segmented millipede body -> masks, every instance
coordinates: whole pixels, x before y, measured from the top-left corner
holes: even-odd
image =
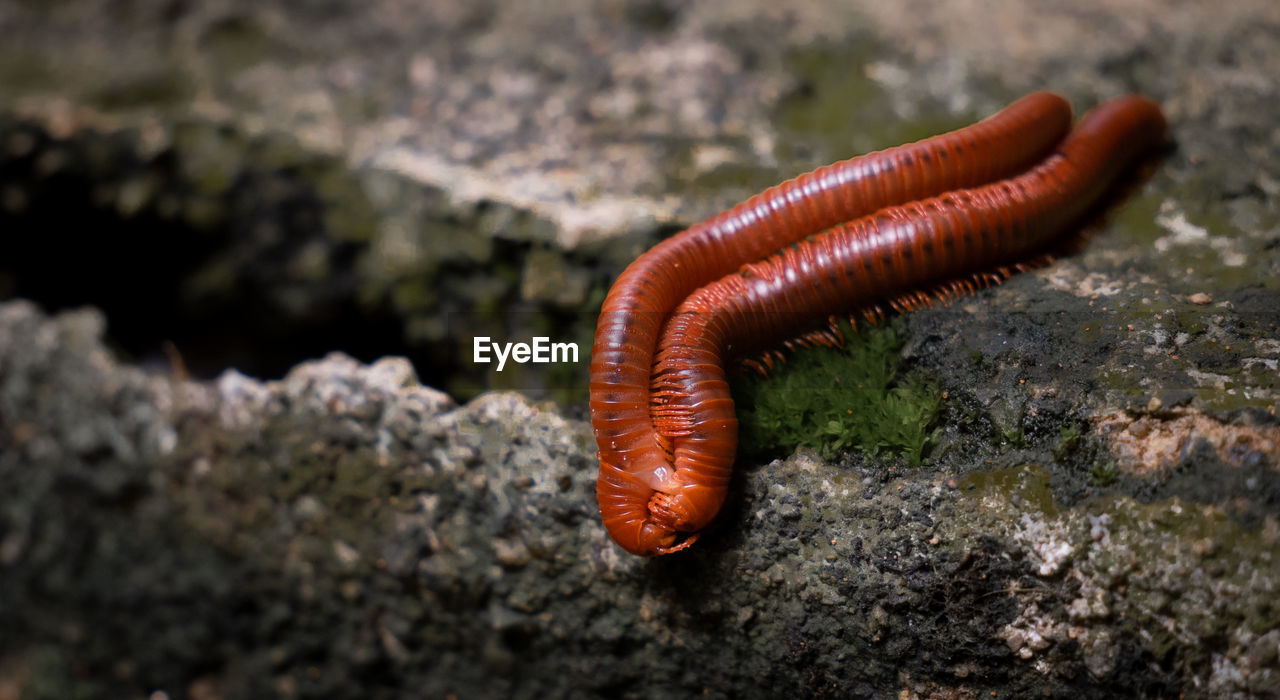
[[[1013,178],[890,207],[833,228],[693,292],[675,311],[663,332],[653,377],[654,395],[661,409],[655,425],[673,447],[674,459],[668,484],[651,495],[647,507],[652,528],[664,533],[697,532],[713,518],[723,501],[736,449],[737,423],[723,367],[730,354],[750,353],[825,326],[832,316],[925,288],[944,298],[990,279],[974,272],[996,270],[999,278],[1079,226],[1121,174],[1163,141],[1166,125],[1158,105],[1143,97],[1130,96],[1109,101],[1087,114],[1052,155],[1026,173]],[[929,298],[923,294],[908,298],[908,307]]]
[[[647,503],[655,492],[672,492],[681,483],[658,439],[649,412],[650,375],[663,322],[690,292],[805,236],[877,209],[959,188],[991,182],[1024,170],[1050,153],[1070,127],[1070,107],[1064,99],[1051,93],[1035,93],[1015,102],[995,116],[955,132],[825,166],[770,189],[655,246],[631,264],[616,281],[603,304],[594,340],[590,373],[590,408],[600,459],[597,493],[604,524],[615,541],[629,552],[649,555],[671,551],[677,535],[652,521]]]

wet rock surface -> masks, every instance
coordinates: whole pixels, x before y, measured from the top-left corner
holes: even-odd
[[[33,298],[0,307],[0,697],[455,697],[1108,696],[1266,697],[1280,693],[1280,509],[1280,286],[1276,85],[1280,15],[1273,3],[1116,3],[1029,8],[1022,3],[735,3],[732,9],[657,3],[490,3],[142,2],[0,0],[0,287],[0,293]],[[1041,87],[1065,92],[1080,110],[1121,91],[1145,92],[1167,109],[1172,145],[1147,181],[1124,196],[1077,253],[965,300],[899,318],[905,364],[936,379],[946,399],[924,467],[854,453],[830,465],[804,451],[771,463],[742,463],[724,513],[690,552],[649,562],[625,555],[608,540],[595,514],[595,452],[582,407],[585,366],[499,376],[470,365],[469,336],[549,334],[588,346],[596,306],[617,271],[659,236],[812,166],[961,125]],[[458,400],[503,385],[527,390]]]

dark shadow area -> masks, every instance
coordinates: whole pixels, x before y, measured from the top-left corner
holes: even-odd
[[[278,378],[299,362],[339,350],[366,362],[388,355],[410,356],[426,384],[438,379],[405,341],[401,321],[387,309],[357,304],[355,270],[357,244],[336,242],[322,229],[323,202],[293,168],[269,169],[245,165],[226,188],[211,196],[182,178],[178,158],[169,150],[144,159],[129,136],[80,134],[73,140],[56,140],[34,125],[0,122],[0,247],[0,299],[26,297],[50,312],[92,305],[106,313],[108,341],[129,361],[210,378],[230,367],[260,378]],[[320,258],[328,274],[310,277],[292,272],[305,257]],[[129,188],[146,191],[138,207],[131,210]]]

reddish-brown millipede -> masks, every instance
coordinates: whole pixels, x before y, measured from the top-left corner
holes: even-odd
[[[813,330],[834,314],[942,284],[943,294],[972,285],[973,270],[1001,270],[999,275],[1049,246],[1090,212],[1121,173],[1162,141],[1166,125],[1158,105],[1143,97],[1130,96],[1106,102],[1085,116],[1052,156],[1023,175],[972,189],[963,189],[885,209],[835,228],[695,291],[678,307],[663,333],[653,377],[654,393],[665,404],[656,425],[662,437],[671,441],[674,457],[669,484],[649,496],[649,522],[670,534],[699,531],[714,517],[723,500],[736,449],[737,423],[723,368],[728,353],[750,353]]]
[[[684,498],[705,489],[718,510],[727,474],[708,474],[712,482],[699,482],[699,467],[686,461],[683,476],[669,460],[650,417],[650,381],[659,335],[666,318],[681,300],[694,290],[805,236],[880,208],[994,181],[1024,170],[1048,154],[1070,126],[1070,109],[1060,96],[1038,92],[1012,104],[996,116],[955,132],[826,166],[775,187],[654,247],[631,264],[614,284],[603,305],[593,347],[590,374],[590,405],[600,459],[597,493],[604,523],[614,540],[631,553],[650,555],[683,549],[693,538],[677,543],[677,531],[697,531],[714,513],[699,519],[697,528],[672,527],[663,499],[682,493]],[[684,436],[685,445],[700,438]],[[730,465],[735,442],[728,447]],[[660,513],[650,510],[656,499]]]

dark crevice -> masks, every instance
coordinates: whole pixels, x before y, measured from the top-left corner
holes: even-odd
[[[107,341],[124,359],[147,367],[185,371],[195,378],[212,378],[229,367],[259,378],[279,378],[297,363],[339,350],[366,362],[388,355],[404,355],[414,360],[421,379],[430,385],[445,379],[448,367],[422,358],[425,350],[406,343],[402,320],[383,302],[360,304],[356,287],[357,244],[337,241],[324,228],[325,205],[297,166],[270,167],[242,164],[227,185],[210,194],[181,174],[183,164],[172,149],[144,158],[131,135],[82,133],[70,139],[55,139],[37,126],[0,120],[0,299],[26,298],[52,313],[89,305],[102,310],[107,318]],[[306,255],[323,260],[324,275],[307,275],[294,272]],[[147,191],[138,209],[125,211],[130,186]]]

